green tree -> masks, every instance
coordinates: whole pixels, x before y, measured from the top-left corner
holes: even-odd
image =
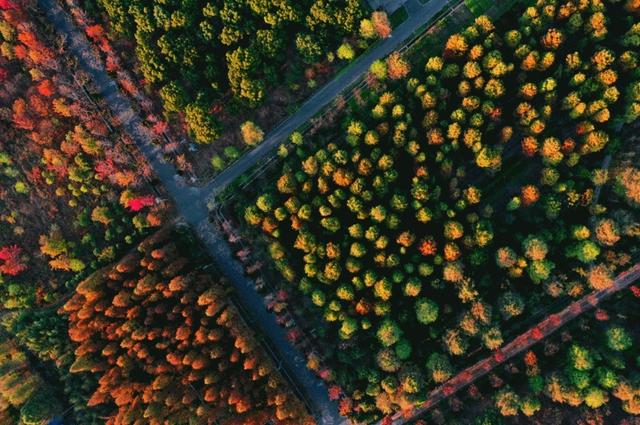
[[[429,299],[425,298],[420,298],[416,300],[415,305],[416,317],[419,322],[426,325],[432,323],[436,321],[438,317],[439,308],[437,304],[433,301]]]
[[[295,41],[297,51],[299,52],[305,62],[310,64],[318,61],[321,57],[323,52],[323,48],[315,36],[311,34],[297,34]]]
[[[608,328],[606,332],[607,342],[607,346],[611,349],[615,351],[624,351],[628,349],[633,346],[633,341],[627,330],[622,327],[618,326]]]
[[[509,319],[519,315],[524,311],[525,304],[521,296],[513,291],[507,291],[500,297],[498,302],[500,310],[505,319]]]
[[[441,353],[433,352],[435,353],[431,353],[426,363],[426,368],[429,372],[429,374],[435,383],[440,383],[444,382],[452,376],[453,372],[453,368],[447,356]]]
[[[389,318],[385,318],[381,323],[376,333],[376,335],[379,341],[384,347],[388,347],[393,345],[399,341],[402,335],[402,331],[399,327],[393,320]]]
[[[195,141],[202,144],[208,144],[213,142],[219,138],[220,134],[220,124],[208,113],[207,108],[203,102],[196,102],[186,106],[185,120],[192,135]]]

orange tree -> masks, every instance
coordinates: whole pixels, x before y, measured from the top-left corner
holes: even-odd
[[[261,424],[269,421],[280,424],[303,424],[311,421],[302,404],[293,394],[272,361],[261,347],[255,334],[244,322],[230,298],[225,282],[201,270],[202,263],[181,254],[193,250],[193,243],[176,231],[166,228],[144,240],[137,249],[114,264],[98,271],[79,284],[77,292],[61,309],[70,318],[69,336],[77,345],[75,351],[76,360],[70,367],[71,372],[90,372],[99,376],[99,385],[88,402],[89,406],[104,404],[115,407],[107,423],[129,423],[140,421],[155,423],[186,423]]]

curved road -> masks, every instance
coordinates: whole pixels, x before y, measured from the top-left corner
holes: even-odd
[[[131,137],[136,146],[145,157],[175,204],[180,215],[194,230],[218,265],[231,282],[240,301],[251,316],[252,320],[275,348],[286,369],[293,377],[294,383],[302,387],[302,391],[311,403],[313,412],[319,423],[325,425],[342,424],[347,421],[339,415],[336,403],[329,400],[326,387],[306,366],[306,358],[287,341],[284,330],[276,323],[275,316],[266,310],[263,298],[256,292],[253,282],[244,275],[242,267],[233,257],[229,247],[209,220],[209,212],[204,202],[208,195],[224,187],[259,161],[288,137],[291,133],[319,111],[366,72],[372,62],[389,54],[413,33],[447,5],[448,0],[432,0],[421,6],[417,0],[409,0],[407,6],[410,13],[410,18],[394,30],[392,36],[372,48],[302,105],[300,109],[271,133],[261,145],[246,155],[203,188],[190,187],[176,172],[175,168],[163,160],[162,154],[151,142],[153,138],[128,98],[121,94],[116,83],[107,73],[102,62],[94,53],[92,46],[83,32],[78,29],[70,17],[55,0],[37,0],[39,6],[61,37],[65,38],[68,51],[75,56],[81,69],[88,73],[112,114],[121,124],[122,130]]]
[[[482,377],[504,362],[524,351],[548,336],[573,319],[597,306],[602,300],[615,293],[626,288],[640,278],[640,262],[629,269],[617,276],[612,286],[603,290],[595,291],[570,304],[558,313],[549,315],[535,326],[517,337],[507,344],[494,352],[494,354],[461,371],[455,376],[431,391],[424,403],[414,409],[409,417],[405,417],[401,411],[380,422],[386,425],[402,425],[418,418],[436,404]]]

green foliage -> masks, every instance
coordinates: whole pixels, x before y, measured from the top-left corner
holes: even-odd
[[[365,8],[359,0],[341,0],[329,2],[308,0],[298,2],[248,1],[219,0],[201,3],[193,2],[170,4],[160,1],[142,4],[127,0],[97,0],[98,5],[107,13],[114,30],[135,42],[136,54],[146,81],[160,88],[160,94],[167,112],[183,112],[190,115],[188,126],[194,137],[201,144],[216,140],[219,130],[214,122],[205,118],[211,102],[193,107],[193,98],[188,95],[194,87],[203,92],[207,99],[220,99],[229,87],[238,101],[249,107],[256,107],[266,98],[269,86],[284,82],[285,73],[279,71],[285,66],[292,71],[303,61],[312,63],[322,58],[325,53],[337,47],[344,37],[354,35]]]
[[[197,102],[186,105],[185,112],[185,120],[192,135],[195,141],[202,144],[209,144],[216,140],[219,136],[220,127],[213,117],[208,113],[206,105],[202,102]]]
[[[425,324],[430,324],[436,321],[438,317],[439,308],[437,304],[433,301],[429,299],[425,298],[421,298],[416,301],[415,306],[416,314],[416,318],[420,323]]]
[[[628,349],[633,346],[633,341],[627,330],[622,327],[612,327],[607,330],[606,334],[607,338],[607,344],[609,348],[615,351],[623,351]]]
[[[453,368],[447,356],[441,353],[433,352],[429,357],[426,364],[426,368],[430,373],[431,379],[436,383],[440,383],[444,382],[452,376],[453,372]]]
[[[385,319],[380,325],[376,333],[379,341],[384,347],[388,347],[394,344],[399,341],[400,337],[402,336],[402,332],[396,323],[390,319]]]

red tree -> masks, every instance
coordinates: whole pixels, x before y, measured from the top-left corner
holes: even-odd
[[[104,35],[104,29],[101,25],[97,24],[86,27],[85,31],[88,37],[94,40],[95,41],[98,39],[102,38]]]
[[[38,93],[42,95],[43,96],[48,97],[52,96],[55,92],[55,88],[51,80],[47,79],[46,79],[39,83],[37,87]]]
[[[18,10],[18,6],[13,1],[9,0],[0,0],[0,10]]]
[[[0,249],[0,260],[4,262],[0,266],[0,273],[12,276],[15,276],[26,269],[26,266],[22,263],[20,258],[21,248],[16,245],[6,246]]]
[[[155,201],[154,197],[150,195],[146,196],[143,196],[131,199],[128,203],[128,206],[131,211],[137,212],[141,210],[145,207],[154,205]]]

